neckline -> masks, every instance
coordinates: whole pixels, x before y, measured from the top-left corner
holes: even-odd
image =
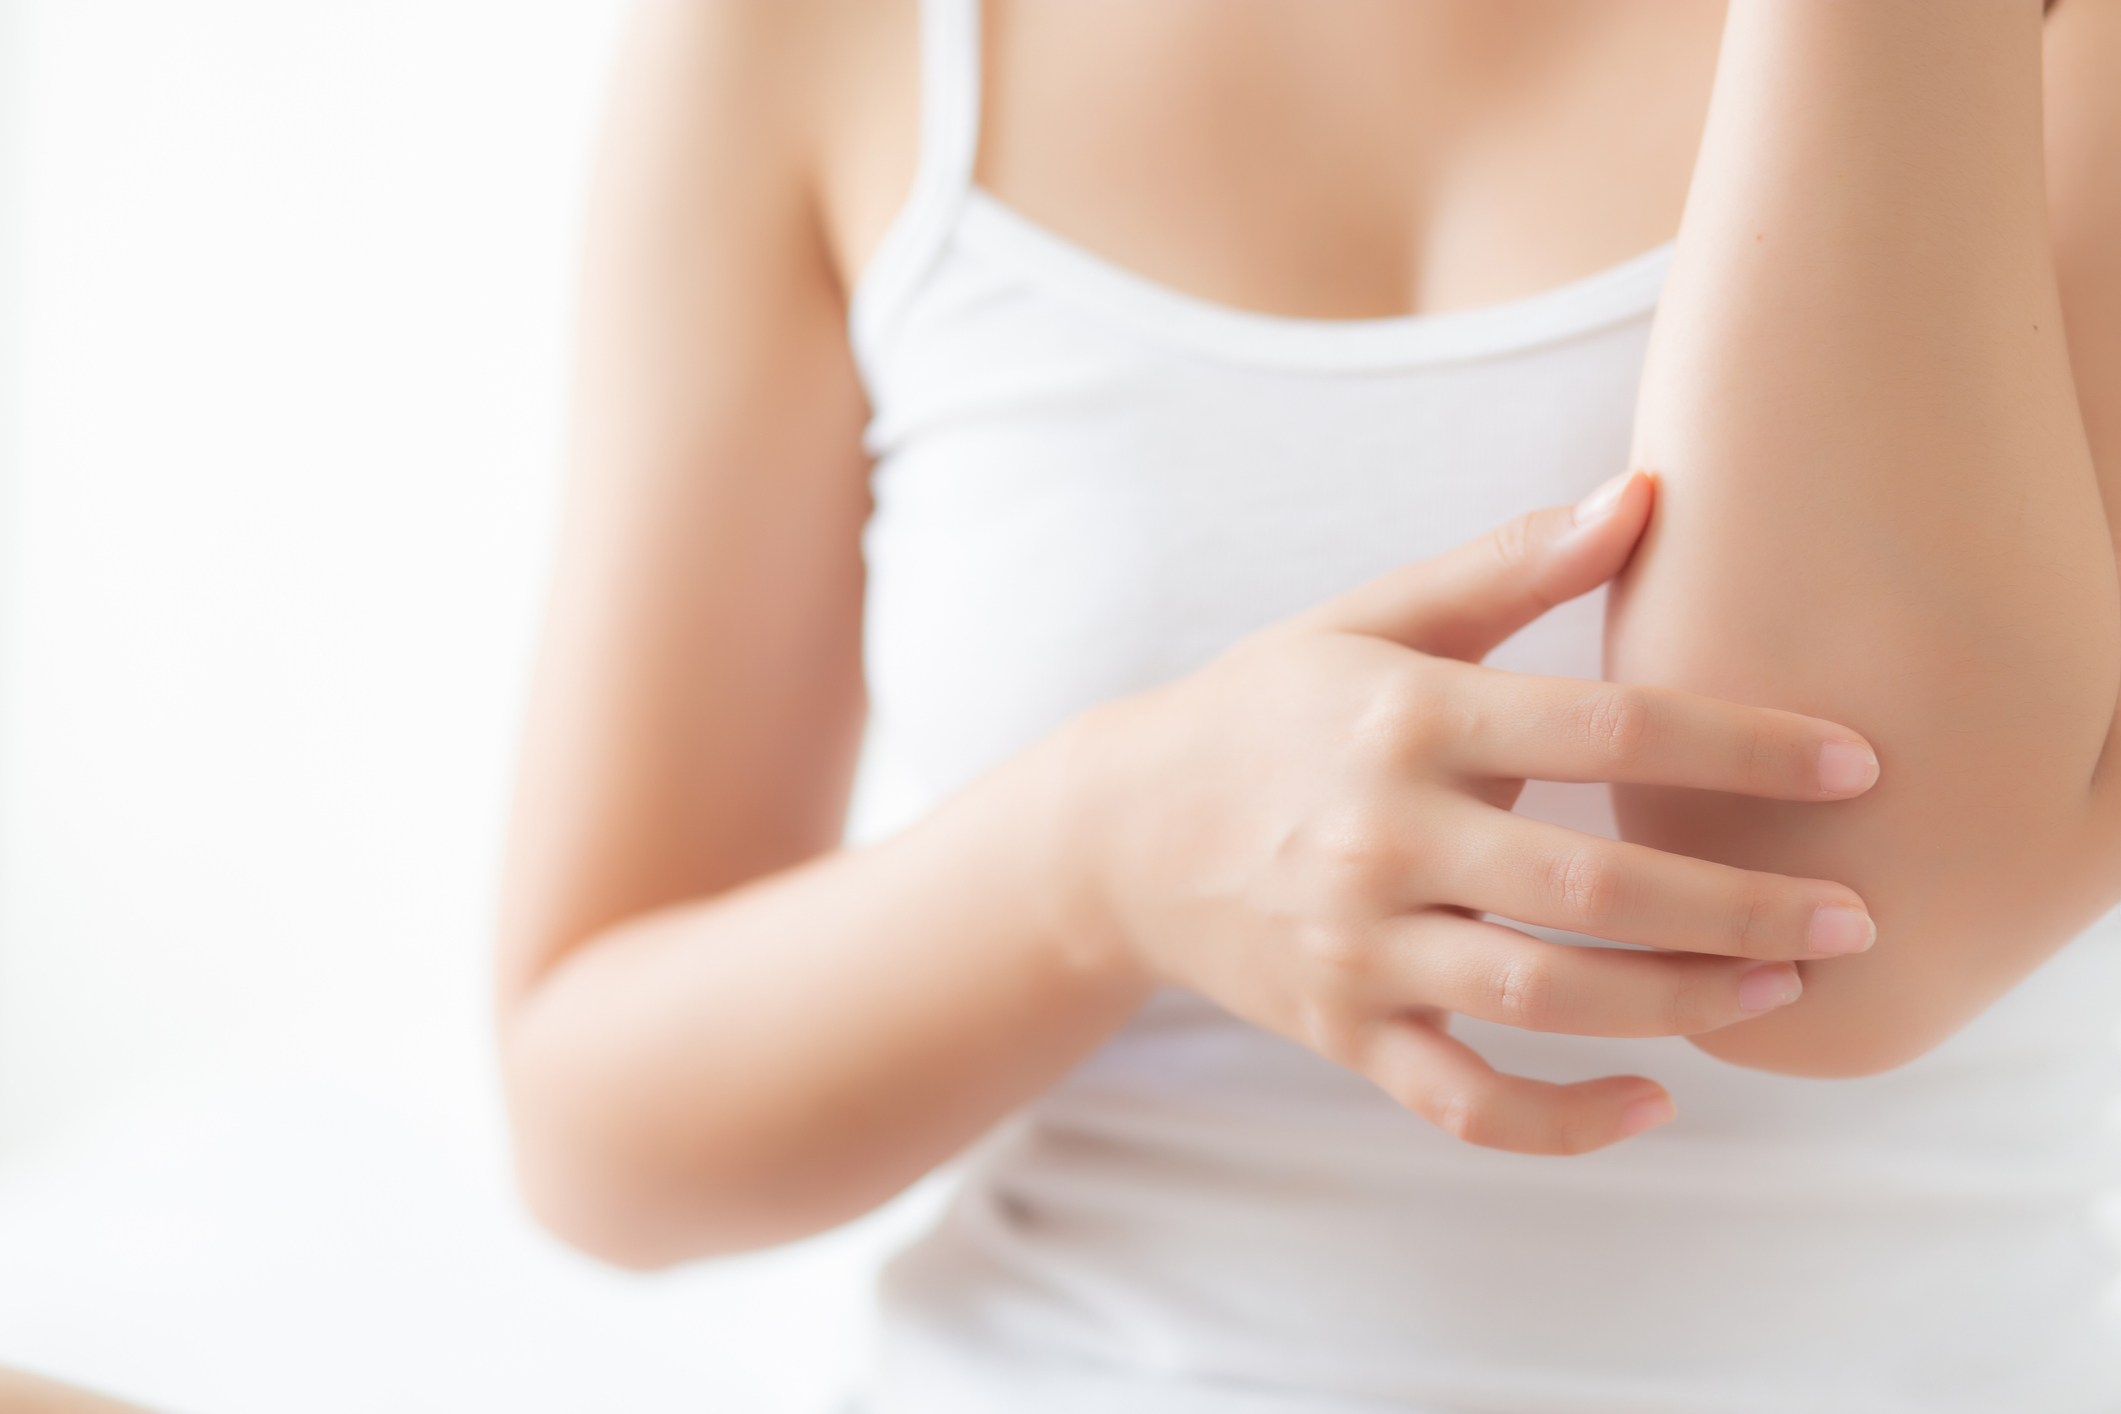
[[[1196,297],[1128,269],[1050,230],[976,185],[966,187],[951,237],[974,252],[1007,261],[1043,288],[1145,336],[1217,360],[1251,365],[1351,372],[1476,361],[1557,343],[1637,318],[1654,310],[1674,249],[1669,241],[1611,267],[1517,299],[1460,310],[1362,319],[1308,319],[1252,311]]]

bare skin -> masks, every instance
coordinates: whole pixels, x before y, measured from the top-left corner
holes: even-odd
[[[2121,55],[2121,6],[2066,3],[2054,17],[2056,143],[2043,184],[2042,27],[2038,4],[1732,5],[1727,56],[1645,375],[1635,457],[1667,473],[1660,520],[1623,587],[1608,637],[1609,675],[1823,714],[1859,726],[1877,742],[1886,768],[1880,789],[1843,811],[1811,812],[1629,788],[1615,794],[1628,837],[1754,868],[1828,873],[1860,890],[1878,917],[1881,944],[1868,956],[1809,969],[1803,1004],[1697,1044],[1735,1063],[1805,1075],[1861,1075],[1906,1063],[1957,1031],[2114,902],[2121,875],[2121,784],[2107,755],[2121,683],[2121,606],[2110,512],[2121,508],[2121,445],[2095,446],[2079,404],[2110,423],[2121,393],[2109,351],[2121,314],[2113,184],[2121,106],[2080,57],[2087,48]],[[2065,326],[2087,341],[2078,379]],[[2103,221],[2103,252],[2081,248]]]
[[[147,1414],[138,1407],[97,1394],[19,1371],[0,1368],[0,1414]]]
[[[2121,161],[2121,120],[2100,78],[2121,55],[2115,0],[2067,0],[2048,35],[2049,228],[2039,205],[2038,4],[1938,5],[1926,57],[1961,85],[1940,98],[1877,29],[1932,10],[1893,0],[1776,25],[1739,0],[1719,70],[1720,7],[1677,0],[1168,1],[990,5],[983,185],[1036,219],[1151,278],[1246,309],[1337,319],[1464,307],[1529,293],[1630,257],[1678,229],[1713,83],[1719,113],[1818,108],[1885,185],[1809,256],[1725,282],[1737,230],[1817,230],[1822,184],[1770,179],[1820,161],[1810,126],[1727,119],[1711,133],[1645,388],[1641,447],[1665,481],[1627,480],[1599,515],[1553,510],[1256,635],[1198,675],[1087,714],[877,848],[836,850],[859,732],[863,399],[845,342],[845,296],[902,199],[915,161],[913,10],[869,0],[644,5],[614,110],[590,236],[572,504],[529,734],[502,927],[502,1037],[526,1194],[556,1231],[607,1259],[645,1267],[800,1236],[874,1207],[1069,1069],[1162,982],[1187,986],[1323,1052],[1467,1140],[1531,1152],[1580,1153],[1670,1116],[1653,1078],[1556,1087],[1495,1075],[1440,1024],[1449,1011],[1589,1035],[1684,1034],[1747,1065],[1852,1074],[1917,1055],[2039,963],[2108,897],[2114,814],[2090,784],[2121,679],[2114,565],[2093,468],[2120,465],[2121,303],[2106,261],[2121,220],[2100,176]],[[1653,690],[1511,678],[1471,666],[1507,628],[1619,571],[1662,502],[1611,640],[1616,674]],[[1740,386],[1713,382],[1698,348],[1794,341],[1812,362],[1846,336],[1866,363],[2001,381],[1942,436],[1932,406],[1890,384],[1858,394],[1766,361]],[[1932,838],[2003,799],[2046,852],[1954,860],[1978,924],[1944,938],[1919,907]],[[1631,782],[1630,845],[1568,837],[1506,811],[1525,776]],[[1992,367],[1953,321],[1907,323],[1938,298],[1949,256],[1983,272],[1961,309],[2068,326],[2077,387],[2054,336]],[[1939,466],[1952,493],[1923,531],[1942,577],[1912,594],[1860,572],[1869,539],[1920,507]],[[2054,554],[2036,564],[1989,537],[1997,517],[1946,514],[1992,486],[2007,446],[2009,485]],[[1473,920],[1487,910],[1672,950],[1585,957]],[[1991,141],[1947,121],[1959,91],[2010,117]],[[1892,211],[1982,212],[1924,243]],[[1957,738],[1927,708],[1944,691],[1977,697]],[[1999,609],[1940,616],[1935,583]],[[1822,503],[1863,513],[1815,544]],[[1865,677],[1872,642],[1901,645],[1891,673]],[[1788,609],[1775,625],[1746,618],[1768,587]],[[1827,277],[1839,314],[1790,294]],[[1891,783],[1860,807],[1873,747]],[[1784,553],[1819,577],[1790,598]]]

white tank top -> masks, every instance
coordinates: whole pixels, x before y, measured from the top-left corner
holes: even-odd
[[[883,1354],[865,1403],[876,1414],[1356,1414],[1723,1414],[2121,1411],[2115,1251],[2102,1237],[2100,1206],[2121,1181],[2112,1111],[2121,1089],[2121,923],[2109,916],[1955,1038],[1915,1063],[1873,1079],[1809,1081],[1731,1068],[1677,1039],[1622,1041],[1528,1034],[1460,1019],[1453,1028],[1500,1068],[1557,1081],[1639,1071],[1666,1083],[1679,1107],[1673,1124],[1588,1157],[1526,1158],[1447,1138],[1356,1076],[1183,992],[1167,991],[1070,1076],[980,1146],[952,1210],[885,1273]],[[1445,550],[1531,507],[1570,502],[1625,465],[1635,391],[1667,248],[1542,295],[1464,313],[1359,321],[1299,321],[1222,308],[1141,279],[1036,226],[972,185],[980,83],[977,0],[930,0],[923,13],[923,150],[912,195],[854,295],[851,334],[874,407],[875,512],[868,529],[867,674],[879,731],[939,799],[1095,703],[1189,673],[1244,635],[1403,562]],[[1595,596],[1548,616],[1490,660],[1509,669],[1597,677],[1601,610]],[[1532,787],[1522,810],[1612,834],[1603,787]]]

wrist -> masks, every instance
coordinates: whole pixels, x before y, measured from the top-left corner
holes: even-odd
[[[1123,708],[1114,702],[1083,713],[1040,742],[1020,761],[1026,772],[1025,789],[1014,812],[1026,831],[1024,855],[1031,865],[1027,890],[1037,931],[1067,971],[1093,977],[1114,988],[1146,994],[1156,982],[1133,947],[1114,897],[1111,857],[1114,838],[1111,783],[1116,776],[1115,743]]]

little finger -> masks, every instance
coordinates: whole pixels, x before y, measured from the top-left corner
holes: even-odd
[[[1360,1071],[1404,1106],[1457,1138],[1480,1146],[1528,1154],[1570,1155],[1599,1149],[1671,1119],[1676,1111],[1667,1093],[1653,1081],[1639,1076],[1610,1077],[1562,1085],[1498,1073],[1468,1046],[1417,1015],[1396,1014],[1369,1024]]]

